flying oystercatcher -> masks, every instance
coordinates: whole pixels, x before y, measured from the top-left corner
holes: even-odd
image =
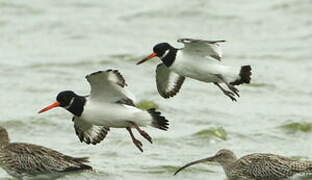
[[[219,43],[225,42],[225,40],[210,41],[184,38],[177,41],[184,44],[184,48],[178,49],[173,47],[167,43],[159,43],[153,47],[153,53],[137,63],[138,65],[154,57],[159,57],[162,62],[157,66],[156,73],[156,82],[158,91],[161,96],[165,98],[169,98],[175,96],[179,91],[186,77],[205,82],[211,82],[221,89],[224,94],[229,97],[232,101],[236,101],[235,95],[239,98],[239,92],[235,85],[239,85],[245,83],[250,83],[251,77],[251,66],[249,65],[241,66],[240,69],[224,65],[221,61],[222,53]],[[224,83],[228,89],[227,91],[220,83]]]
[[[143,152],[143,144],[134,137],[132,130],[134,128],[146,139],[152,144],[152,138],[144,131],[140,127],[149,125],[162,130],[168,130],[168,120],[163,117],[160,112],[156,111],[154,108],[146,110],[142,110],[136,107],[133,100],[134,98],[130,92],[126,90],[126,82],[122,75],[116,70],[108,70],[106,71],[100,71],[92,73],[86,76],[86,78],[91,87],[91,92],[89,96],[81,96],[69,90],[60,92],[57,96],[56,102],[46,107],[38,112],[41,113],[56,107],[62,107],[73,114],[73,119],[75,131],[81,142],[90,143],[95,145],[103,140],[111,128],[126,128],[130,135],[134,144],[138,147],[141,152]]]
[[[92,167],[84,163],[88,163],[88,158],[86,157],[79,158],[68,156],[54,150],[41,146],[32,144],[24,143],[11,143],[7,132],[5,128],[0,127],[0,167],[4,169],[7,173],[14,177],[18,179],[53,179],[65,175],[69,173],[78,172],[85,170],[92,170]]]

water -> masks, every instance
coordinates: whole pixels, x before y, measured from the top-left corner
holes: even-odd
[[[308,0],[257,0],[219,1],[200,0],[192,1],[185,0],[133,1],[121,0],[117,1],[57,0],[44,1],[40,0],[17,1],[7,0],[0,0],[0,72],[1,114],[0,125],[8,128],[12,141],[34,143],[53,148],[66,154],[78,156],[90,156],[91,164],[98,171],[67,176],[63,179],[166,179],[225,179],[222,168],[216,164],[198,165],[188,169],[175,176],[171,176],[176,169],[187,162],[212,155],[221,148],[232,149],[238,156],[256,152],[268,152],[312,160],[311,147],[311,127],[312,83],[310,79],[312,68],[311,53],[312,33],[312,3]],[[155,140],[153,145],[143,140],[145,153],[141,153],[134,147],[125,129],[113,129],[102,143],[96,146],[81,144],[74,133],[71,115],[60,108],[40,115],[35,112],[53,102],[57,93],[62,90],[71,89],[80,94],[88,94],[90,88],[84,77],[88,73],[109,68],[118,68],[127,80],[130,90],[136,93],[138,100],[150,100],[156,102],[163,113],[170,121],[170,130],[166,132],[151,128],[145,128]],[[187,79],[180,93],[174,98],[167,100],[162,99],[156,91],[154,75],[156,60],[137,67],[134,63],[150,53],[154,44],[166,41],[177,47],[183,47],[175,40],[182,37],[187,37],[207,39],[224,39],[228,41],[224,46],[224,62],[230,64],[251,64],[253,68],[253,77],[252,84],[239,87],[241,95],[237,103],[233,103],[213,85]],[[210,132],[217,128],[224,129],[225,133],[219,137]],[[4,178],[10,177],[1,169],[0,176]]]

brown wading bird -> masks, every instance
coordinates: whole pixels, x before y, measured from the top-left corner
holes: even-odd
[[[92,170],[91,166],[84,164],[88,162],[88,158],[84,157],[83,158],[79,158],[68,156],[54,150],[41,146],[31,144],[23,143],[10,143],[9,137],[7,131],[2,127],[0,127],[0,167],[4,169],[8,174],[18,179],[24,180],[27,179],[51,179],[60,177],[69,173],[76,172],[84,170]]]
[[[293,160],[289,158],[283,156],[271,154],[265,154],[257,153],[244,156],[238,159],[232,151],[226,149],[222,149],[217,152],[214,156],[199,160],[191,162],[182,167],[177,170],[174,174],[175,175],[185,168],[198,163],[209,162],[218,162],[222,166],[225,173],[227,177],[231,180],[279,180],[283,179],[288,178],[296,174],[307,174],[312,172],[312,162],[304,161]]]

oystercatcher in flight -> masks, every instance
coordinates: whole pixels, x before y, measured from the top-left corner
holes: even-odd
[[[126,128],[130,135],[134,144],[138,147],[141,152],[143,152],[143,144],[134,137],[132,130],[134,128],[146,139],[152,144],[152,138],[144,131],[140,127],[149,126],[147,125],[163,130],[168,130],[168,120],[164,117],[160,115],[162,114],[154,109],[143,110],[136,107],[133,101],[134,97],[130,92],[126,90],[126,82],[122,75],[116,70],[108,70],[106,71],[100,71],[92,73],[86,76],[86,78],[92,88],[89,96],[81,96],[69,90],[63,91],[57,95],[56,102],[46,107],[38,112],[41,113],[56,107],[62,107],[73,114],[73,119],[75,131],[81,142],[90,143],[95,145],[103,140],[111,128]]]
[[[236,101],[235,95],[239,98],[239,92],[235,85],[239,85],[245,83],[250,83],[251,77],[251,65],[246,65],[236,68],[224,65],[221,61],[222,53],[219,43],[225,42],[225,40],[210,41],[184,38],[177,41],[184,44],[184,48],[178,49],[173,47],[167,43],[159,43],[153,47],[153,53],[137,63],[138,65],[154,57],[159,57],[162,62],[157,66],[156,73],[156,82],[158,91],[161,96],[165,98],[169,98],[175,96],[179,91],[186,77],[205,82],[212,82],[227,96],[233,101]],[[221,83],[225,84],[228,90],[221,86]]]

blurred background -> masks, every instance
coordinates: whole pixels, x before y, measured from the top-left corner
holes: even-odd
[[[90,156],[91,164],[97,171],[66,176],[61,179],[134,179],[138,180],[175,179],[205,179],[224,180],[225,176],[221,167],[214,163],[198,165],[187,169],[176,176],[171,176],[176,169],[187,162],[209,156],[222,148],[232,149],[238,156],[258,152],[269,152],[312,161],[312,127],[311,118],[312,92],[311,88],[312,56],[311,52],[312,36],[312,2],[308,0],[222,0],[218,1],[206,0],[180,0],[136,1],[120,0],[112,1],[90,0],[32,0],[24,1],[0,0],[0,103],[1,111],[0,126],[7,128],[13,141],[40,144],[73,156]],[[153,145],[141,138],[145,152],[141,154],[133,144],[125,129],[112,129],[106,139],[97,146],[81,144],[75,134],[71,120],[72,115],[60,108],[38,115],[38,110],[54,101],[58,92],[69,89],[83,95],[89,94],[89,86],[84,76],[92,72],[111,68],[119,69],[129,84],[129,88],[136,96],[138,101],[150,101],[156,103],[162,112],[170,121],[170,130],[166,132],[148,127],[146,131],[155,139]],[[227,98],[214,85],[187,79],[178,95],[170,100],[162,99],[158,94],[155,83],[155,68],[159,60],[155,59],[140,66],[134,64],[139,60],[152,52],[152,47],[159,42],[168,42],[176,47],[183,47],[175,40],[186,37],[211,40],[224,39],[228,42],[223,44],[224,56],[223,61],[230,65],[241,65],[250,64],[253,69],[252,84],[239,87],[241,96],[236,103]],[[9,177],[1,168],[0,177],[5,178]]]

